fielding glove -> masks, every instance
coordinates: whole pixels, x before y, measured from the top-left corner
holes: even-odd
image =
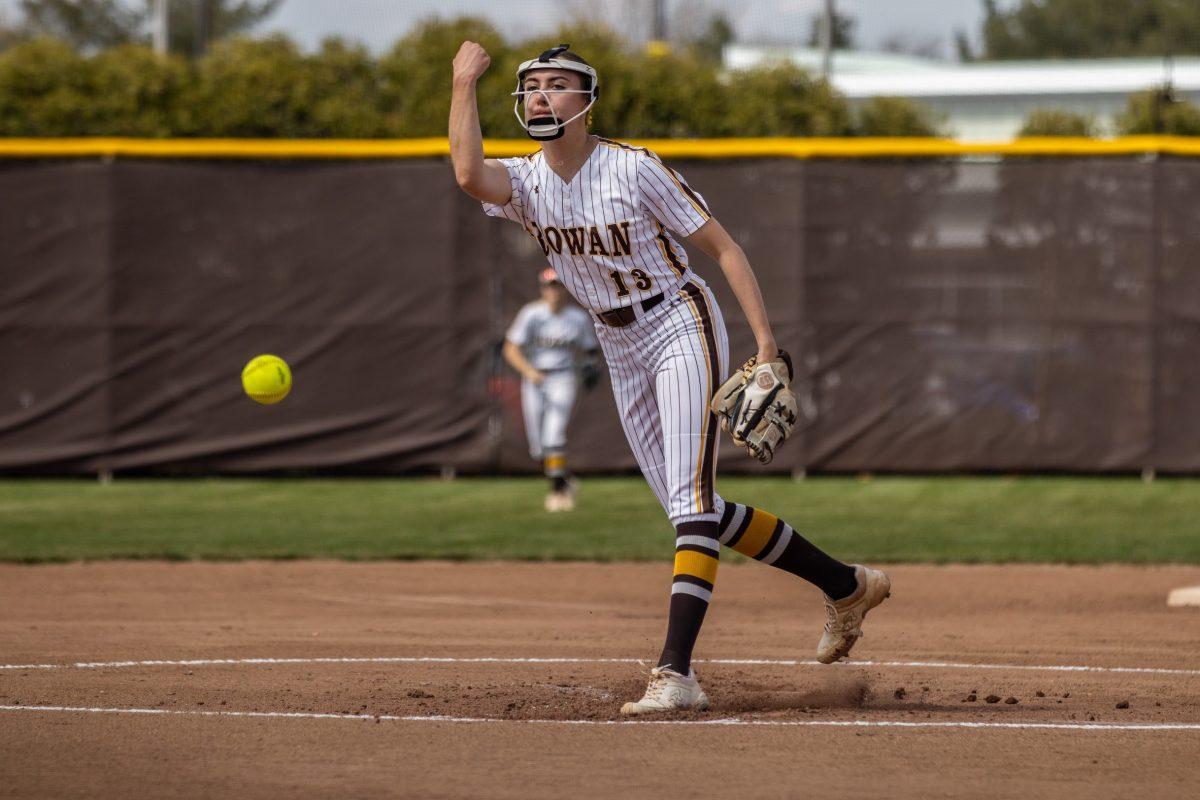
[[[721,421],[722,428],[728,432],[735,443],[744,448],[762,463],[769,464],[779,446],[794,430],[797,419],[797,399],[788,386],[793,379],[793,370],[790,356],[781,349],[775,359],[759,364],[753,356],[719,388],[711,403],[711,408]]]

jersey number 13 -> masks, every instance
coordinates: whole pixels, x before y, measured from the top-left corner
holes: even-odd
[[[652,286],[652,280],[648,274],[639,269],[632,269],[629,274],[634,281],[634,286],[643,292]],[[615,270],[610,272],[610,276],[617,289],[617,297],[623,297],[628,296],[630,292],[622,276],[620,271]]]

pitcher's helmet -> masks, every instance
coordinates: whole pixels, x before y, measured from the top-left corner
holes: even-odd
[[[569,51],[570,44],[561,44],[544,52],[537,58],[522,62],[518,68],[516,90],[512,93],[515,98],[514,113],[521,125],[531,138],[540,141],[553,140],[561,137],[567,125],[589,112],[599,96],[599,83],[597,71],[579,56]],[[524,87],[525,74],[537,69],[561,69],[581,74],[584,88],[580,89],[535,89],[527,91]],[[550,101],[550,94],[588,94],[588,101],[584,109],[565,121],[558,118]],[[520,107],[525,101],[527,95],[535,93],[542,94],[550,107],[550,116],[535,117],[526,121]]]

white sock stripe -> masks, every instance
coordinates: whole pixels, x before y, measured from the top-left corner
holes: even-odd
[[[712,596],[711,591],[691,583],[680,581],[675,581],[672,586],[671,594],[681,593],[691,595],[699,598],[707,602],[711,602]]]
[[[691,545],[703,547],[719,554],[720,548],[720,544],[717,539],[709,537],[694,535],[685,535],[676,537],[676,547],[683,545]]]
[[[776,544],[768,554],[761,559],[761,563],[771,565],[782,555],[790,541],[793,534],[793,529],[785,523],[780,536]]]
[[[744,504],[734,503],[734,511],[729,524],[725,530],[721,532],[719,541],[724,545],[729,541],[740,526],[745,516],[747,508]]]

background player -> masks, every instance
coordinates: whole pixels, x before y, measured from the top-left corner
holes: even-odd
[[[517,118],[542,150],[522,158],[484,159],[475,87],[491,60],[479,44],[464,42],[455,58],[449,134],[456,179],[465,192],[483,202],[486,213],[519,223],[538,243],[572,295],[593,314],[626,435],[645,477],[676,528],[676,552],[665,645],[644,697],[621,708],[627,714],[707,707],[708,700],[691,671],[692,652],[714,587],[720,544],[809,580],[825,593],[828,618],[816,655],[826,664],[846,656],[861,634],[862,617],[888,595],[891,582],[883,572],[836,561],[776,517],[764,511],[724,500],[714,492],[717,422],[709,403],[727,370],[727,336],[719,308],[705,282],[691,270],[676,237],[682,237],[718,262],[745,314],[757,342],[757,362],[783,365],[756,280],[744,253],[710,213],[702,198],[650,151],[588,134],[585,117],[599,96],[599,75],[564,44],[520,65],[517,74]]]
[[[522,377],[522,409],[531,457],[541,460],[551,486],[544,508],[549,512],[573,511],[577,483],[568,470],[566,460],[566,433],[581,378],[586,388],[592,388],[598,379],[597,357],[598,344],[589,315],[571,301],[552,267],[539,274],[540,299],[527,304],[518,313],[507,333],[503,351],[504,358]]]

